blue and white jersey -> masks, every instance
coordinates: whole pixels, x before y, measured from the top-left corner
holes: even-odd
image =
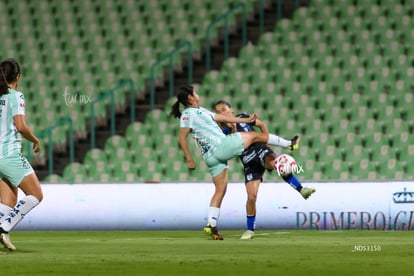
[[[180,118],[180,128],[189,128],[191,129],[190,133],[192,137],[196,142],[201,151],[204,158],[206,154],[210,155],[216,151],[218,145],[221,144],[222,140],[225,136],[225,135],[214,119],[215,113],[208,110],[202,107],[196,108],[191,107],[184,110]]]
[[[0,99],[0,159],[6,156],[21,152],[22,142],[22,137],[15,127],[13,117],[17,115],[25,115],[25,102],[23,93],[20,92],[13,89],[9,89],[9,93],[1,96]]]
[[[253,127],[254,125],[255,127],[255,121],[251,123],[237,123],[236,126],[236,132],[248,132],[255,131]],[[223,133],[227,135],[232,133],[232,131],[230,127],[225,126],[225,127],[222,128]],[[247,118],[251,116],[247,113],[242,113],[240,114],[239,114],[235,117],[242,118]]]

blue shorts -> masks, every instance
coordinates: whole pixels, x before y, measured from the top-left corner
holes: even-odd
[[[15,153],[17,154],[10,155],[0,159],[0,179],[7,179],[14,187],[18,187],[24,178],[28,175],[32,174],[34,171],[32,167],[26,158],[20,153]]]
[[[204,158],[209,170],[210,174],[214,177],[218,175],[228,167],[227,161],[237,156],[241,155],[244,150],[244,147],[240,132],[229,135],[223,137],[221,144],[217,148],[215,152]]]
[[[255,180],[260,179],[262,182],[265,169],[265,160],[268,155],[272,155],[276,156],[276,153],[270,148],[266,145],[262,143],[253,143],[250,147],[246,149],[240,157],[244,167],[245,183]]]

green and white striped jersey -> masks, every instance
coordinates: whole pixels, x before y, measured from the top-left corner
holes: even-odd
[[[0,159],[6,156],[17,153],[21,153],[22,141],[22,136],[17,130],[14,124],[13,117],[16,115],[25,115],[25,106],[24,95],[20,92],[9,88],[9,93],[1,96],[0,99]]]
[[[185,108],[180,119],[180,128],[191,128],[190,134],[196,142],[200,149],[203,156],[208,152],[212,153],[216,151],[217,145],[221,144],[222,139],[225,135],[214,119],[215,113],[208,110],[202,107],[196,108]]]

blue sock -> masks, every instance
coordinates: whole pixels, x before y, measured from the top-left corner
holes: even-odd
[[[256,219],[255,215],[251,216],[248,215],[247,218],[247,229],[253,231],[255,230],[255,219]]]
[[[302,190],[302,186],[300,182],[293,174],[289,174],[289,175],[283,177],[283,179],[295,189],[300,192]]]

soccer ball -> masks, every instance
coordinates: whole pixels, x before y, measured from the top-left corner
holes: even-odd
[[[276,158],[274,165],[275,169],[280,176],[284,176],[293,173],[295,169],[297,166],[297,164],[294,158],[291,156],[287,154],[282,154]]]

